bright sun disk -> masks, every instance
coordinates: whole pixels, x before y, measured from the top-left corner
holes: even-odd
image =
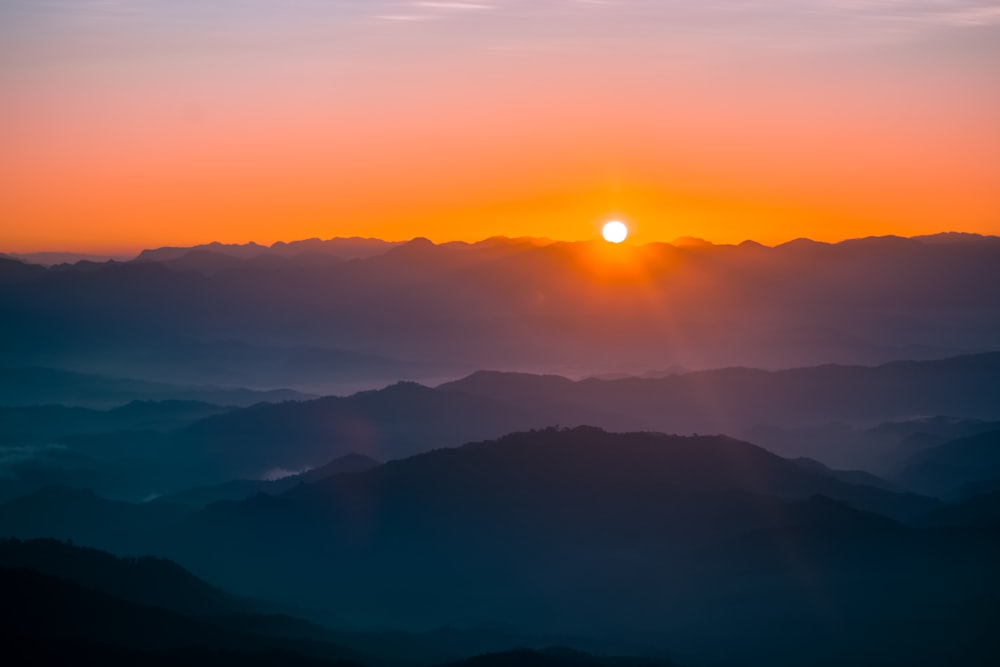
[[[602,233],[604,239],[608,242],[617,244],[622,242],[628,237],[628,230],[624,223],[617,221],[609,221],[603,226]]]

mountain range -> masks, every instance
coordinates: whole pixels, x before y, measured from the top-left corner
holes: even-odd
[[[739,654],[747,664],[801,664],[804,656],[832,660],[892,649],[921,663],[926,651],[940,659],[941,632],[981,653],[990,645],[982,635],[965,635],[951,624],[968,612],[981,622],[1000,590],[994,565],[1000,551],[994,524],[973,522],[936,529],[925,518],[941,510],[940,501],[844,482],[746,443],[722,437],[677,437],[648,433],[612,434],[593,428],[537,430],[390,462],[364,472],[330,477],[283,492],[195,509],[166,504],[129,505],[51,490],[0,505],[0,533],[22,537],[52,536],[123,553],[163,554],[244,597],[269,599],[313,612],[313,618],[345,629],[386,626],[421,631],[449,625],[526,628],[540,634],[596,637],[720,660]],[[904,650],[865,632],[873,627],[900,638],[914,626],[928,633]]]
[[[192,401],[224,406],[248,406],[263,402],[274,402],[309,399],[315,396],[285,389],[260,391],[237,387],[199,386],[180,386],[162,382],[75,372],[54,368],[17,366],[0,369],[0,406],[43,406],[56,405],[106,410],[119,407],[134,401]]]
[[[829,244],[800,239],[779,246],[716,245],[693,238],[643,245],[495,238],[476,243],[342,239],[150,249],[125,262],[68,257],[0,258],[0,630],[3,664],[300,665],[356,667],[543,666],[755,667],[998,664],[1000,608],[1000,237],[946,234],[911,238],[875,237]]]
[[[0,540],[0,577],[8,594],[0,604],[7,655],[20,651],[25,664],[47,664],[69,660],[121,664],[188,665],[192,664],[309,665],[365,665],[372,667],[451,664],[465,657],[485,654],[481,659],[493,664],[524,664],[525,659],[541,665],[565,665],[670,667],[673,663],[662,659],[612,658],[616,646],[588,643],[601,657],[557,646],[559,641],[587,641],[577,638],[511,635],[496,631],[443,629],[421,634],[379,631],[345,633],[276,610],[266,602],[235,597],[209,584],[170,561],[154,557],[118,558],[109,553],[53,540]],[[65,610],[87,618],[86,623],[61,615]],[[122,632],[127,627],[141,629],[133,633]]]
[[[731,369],[688,373],[661,378],[575,381],[556,376],[482,372],[434,388],[408,382],[348,396],[260,404],[239,410],[193,404],[183,416],[172,403],[132,405],[105,413],[29,407],[0,409],[0,432],[6,432],[7,446],[0,449],[17,460],[7,465],[9,479],[24,479],[29,470],[36,489],[48,483],[63,484],[72,470],[101,468],[111,479],[70,482],[115,497],[137,499],[240,479],[262,479],[321,466],[351,452],[384,461],[531,428],[590,425],[616,430],[651,430],[672,433],[725,433],[743,437],[789,458],[809,457],[837,470],[863,470],[908,487],[902,471],[920,451],[960,438],[997,429],[1000,417],[1000,354],[988,353],[935,361],[893,362],[877,367],[825,366],[778,371]],[[953,483],[988,481],[992,474],[987,471]],[[949,415],[930,420],[922,415]]]
[[[965,235],[915,238],[879,237],[829,244],[798,240],[772,248],[749,242],[736,246],[654,244],[617,247],[592,243],[548,243],[532,239],[492,239],[474,244],[434,244],[422,238],[399,244],[375,243],[345,258],[331,253],[286,256],[288,249],[210,247],[151,251],[130,262],[80,263],[47,268],[0,258],[0,309],[8,322],[0,340],[0,364],[46,366],[185,384],[226,384],[257,388],[289,387],[310,393],[339,393],[384,385],[387,379],[431,380],[453,378],[484,368],[553,372],[574,377],[624,371],[638,373],[673,366],[701,369],[735,365],[770,369],[824,363],[869,364],[901,359],[926,359],[993,349],[1000,330],[996,304],[1000,298],[1000,238]],[[304,249],[335,242],[305,242]]]

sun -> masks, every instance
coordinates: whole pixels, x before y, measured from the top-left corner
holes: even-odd
[[[628,237],[628,230],[625,224],[619,221],[609,221],[603,226],[602,233],[604,239],[608,242],[617,244],[622,242]]]

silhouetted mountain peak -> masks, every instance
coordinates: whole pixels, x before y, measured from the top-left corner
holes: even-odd
[[[524,236],[518,237],[494,236],[474,243],[471,245],[482,248],[507,247],[513,246],[526,247],[541,247],[555,243],[552,239],[541,237],[534,237]]]
[[[714,244],[704,239],[690,236],[681,236],[670,242],[671,245],[679,247],[712,247]]]
[[[749,443],[725,436],[681,436],[647,432],[611,433],[596,427],[585,426],[569,428],[550,428],[514,433],[493,440],[471,443],[455,449],[441,449],[383,465],[365,474],[365,480],[397,480],[404,478],[435,496],[454,486],[457,480],[472,477],[478,480],[477,486],[469,489],[463,481],[453,493],[472,501],[470,494],[490,494],[502,488],[520,488],[524,494],[549,494],[560,488],[567,502],[591,503],[583,499],[600,490],[610,496],[629,495],[655,489],[657,494],[715,494],[742,493],[785,498],[805,498],[818,492],[848,502],[880,507],[885,502],[888,511],[929,510],[935,503],[915,496],[910,500],[876,489],[844,483],[827,473],[816,473]],[[337,477],[316,487],[338,486]]]
[[[434,389],[413,381],[400,381],[391,384],[382,389],[367,391],[355,395],[360,398],[378,396],[389,398],[426,397],[435,394]]]
[[[382,271],[390,272],[396,269],[411,270],[415,268],[422,270],[432,268],[425,263],[432,261],[431,257],[448,257],[449,247],[435,244],[425,237],[417,237],[391,248],[381,255],[370,259],[375,263],[371,265],[377,267]]]
[[[574,381],[558,375],[539,375],[516,372],[483,370],[475,372],[464,378],[439,385],[438,389],[446,391],[456,391],[476,394],[493,395],[502,395],[524,390],[530,387],[532,391],[558,391],[574,384]]]
[[[987,242],[1000,243],[1000,237],[996,236],[987,236],[973,233],[959,232],[953,231],[927,235],[919,235],[912,238],[923,243],[930,244],[955,244],[974,243],[986,241]]]
[[[823,242],[819,242],[808,238],[800,237],[775,246],[776,249],[795,250],[800,250],[805,249],[812,250],[831,246],[831,244]]]

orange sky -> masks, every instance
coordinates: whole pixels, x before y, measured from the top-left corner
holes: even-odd
[[[181,13],[155,13],[159,0],[145,0],[143,12],[107,15],[109,3],[82,2],[91,12],[63,9],[36,16],[27,0],[16,0],[0,11],[0,145],[0,251],[129,251],[145,247],[359,235],[398,239],[426,236],[436,241],[527,235],[573,240],[594,237],[603,219],[628,220],[636,241],[669,240],[686,235],[727,243],[751,238],[770,244],[801,236],[830,240],[873,234],[916,234],[950,230],[1000,234],[1000,39],[1000,14],[968,14],[915,27],[911,16],[839,17],[810,41],[807,20],[778,2],[755,23],[694,9],[679,15],[652,14],[644,0],[631,3],[547,3],[559,21],[526,3],[376,3],[389,13],[330,15],[310,4],[233,26],[205,10],[216,3],[192,3]],[[326,18],[329,34],[317,32],[316,18]]]

